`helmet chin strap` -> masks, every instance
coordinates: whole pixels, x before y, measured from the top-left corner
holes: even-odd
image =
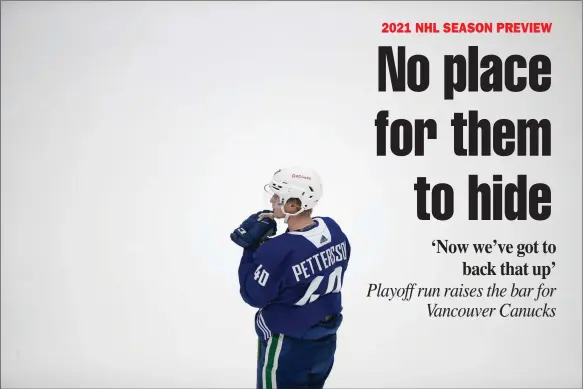
[[[286,213],[284,209],[284,205],[282,204],[281,203],[280,208],[282,212],[285,216],[284,219],[284,223],[288,224],[289,218],[290,216],[294,216],[298,215],[305,210],[301,209],[297,212],[293,214],[287,213]]]

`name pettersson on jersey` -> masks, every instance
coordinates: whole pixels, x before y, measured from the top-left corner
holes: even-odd
[[[295,265],[291,266],[297,282],[300,282],[300,275],[304,279],[308,279],[313,275],[317,274],[323,270],[328,268],[338,262],[344,261],[348,259],[348,257],[346,241],[332,246],[327,249],[320,252]]]

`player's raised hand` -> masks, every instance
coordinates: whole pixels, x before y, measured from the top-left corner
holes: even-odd
[[[251,215],[237,228],[230,235],[231,240],[238,245],[244,248],[254,247],[258,246],[270,237],[275,235],[277,231],[277,224],[274,219],[272,210],[264,210]]]

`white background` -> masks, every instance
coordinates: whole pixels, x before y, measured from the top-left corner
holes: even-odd
[[[1,273],[2,387],[254,387],[256,340],[253,325],[254,309],[245,305],[238,293],[237,268],[241,252],[228,235],[248,215],[267,206],[261,189],[277,168],[298,163],[315,168],[324,179],[324,196],[316,214],[335,217],[352,241],[353,254],[343,290],[345,322],[340,329],[336,365],[326,387],[580,387],[582,383],[581,296],[581,2],[462,3],[332,2],[321,3],[103,2],[30,3],[2,2]],[[507,300],[472,300],[417,299],[407,302],[365,297],[369,282],[397,288],[412,282],[429,287],[513,285],[537,287],[542,280],[535,277],[462,277],[461,262],[525,262],[513,256],[441,256],[430,244],[435,238],[465,243],[500,241],[514,244],[546,240],[557,245],[555,256],[527,256],[529,264],[557,263],[545,285],[558,288],[549,304],[558,310],[555,319],[440,319],[427,317],[427,304],[498,307]],[[552,89],[545,93],[459,93],[453,101],[442,100],[443,55],[467,53],[468,45],[480,45],[480,54],[548,55],[552,61]],[[552,129],[552,157],[455,157],[452,147],[451,116],[476,108],[484,118],[549,118]],[[505,182],[515,182],[517,174],[528,174],[530,185],[542,181],[552,188],[552,217],[546,221],[468,221],[466,190],[469,173],[488,183],[494,174],[503,174]],[[434,118],[439,124],[438,139],[428,143],[425,157],[377,157],[374,119],[381,108],[390,110],[390,119]],[[551,35],[381,35],[381,22],[508,21],[551,21]],[[424,54],[431,62],[431,87],[424,93],[381,93],[377,91],[377,46],[407,45],[407,55]],[[447,182],[455,188],[455,216],[447,222],[417,220],[413,185],[417,176],[427,176],[430,183]],[[526,300],[508,300],[515,306],[538,307],[544,304]]]

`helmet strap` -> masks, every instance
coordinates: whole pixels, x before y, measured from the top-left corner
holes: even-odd
[[[286,213],[284,209],[284,204],[280,205],[280,209],[281,209],[283,214],[285,215],[284,219],[284,223],[288,223],[290,215],[291,216],[296,216],[303,212],[304,210],[305,209],[301,209],[297,212],[292,214],[288,213]]]

